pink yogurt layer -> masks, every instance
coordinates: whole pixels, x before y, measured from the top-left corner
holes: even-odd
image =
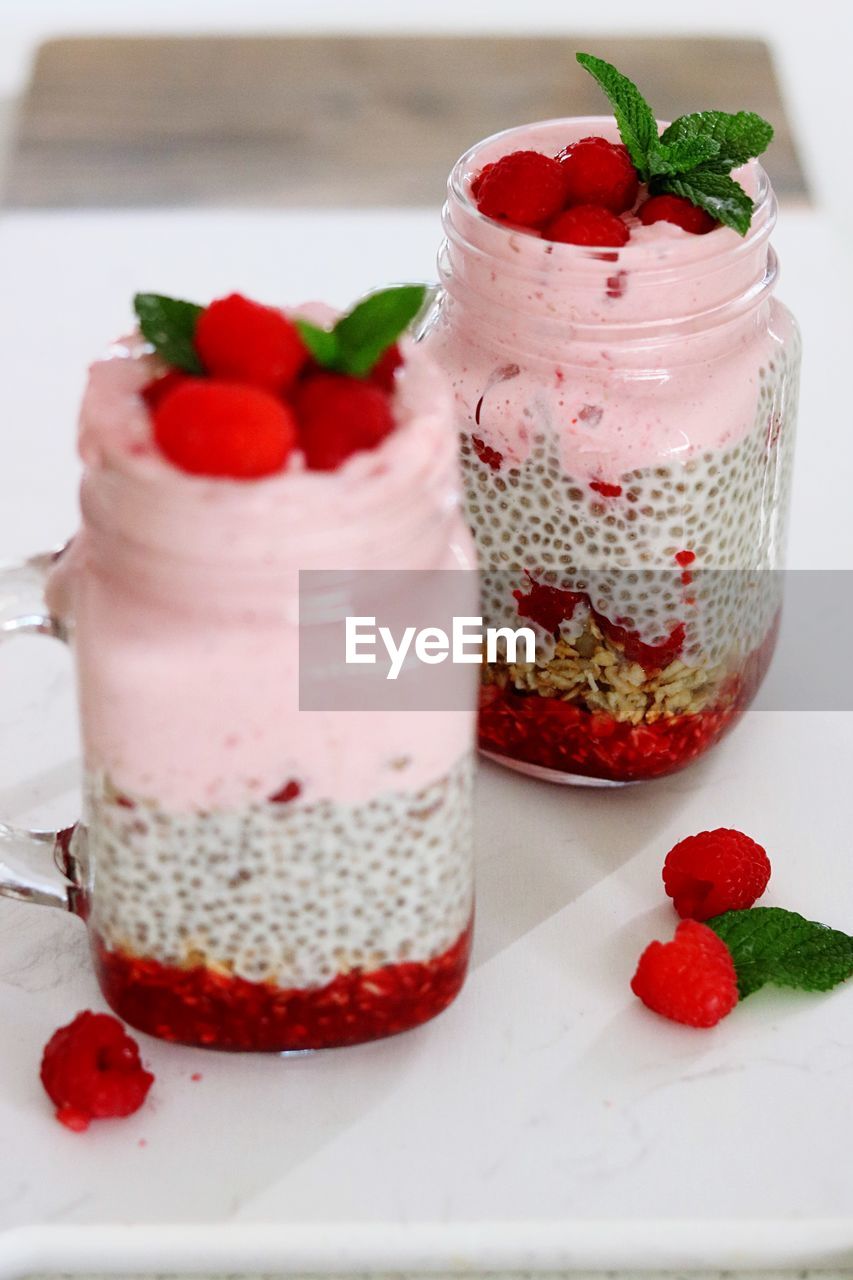
[[[611,251],[556,243],[500,225],[479,213],[469,193],[470,179],[488,163],[518,148],[555,155],[570,142],[595,134],[619,141],[612,117],[547,121],[511,130],[480,143],[462,158],[452,174],[444,221],[448,244],[440,261],[448,306],[456,309],[452,360],[435,343],[431,348],[442,364],[455,370],[454,391],[472,417],[481,394],[486,442],[513,464],[522,464],[529,450],[531,407],[538,405],[559,418],[564,468],[572,476],[616,481],[628,471],[734,444],[753,428],[759,385],[758,370],[791,326],[786,311],[771,299],[769,334],[758,337],[747,316],[776,268],[767,241],[775,219],[775,202],[762,169],[754,160],[733,175],[757,201],[752,225],[746,238],[725,227],[697,237],[665,221],[646,227],[633,218],[629,243]],[[483,384],[484,361],[492,364],[494,375]]]
[[[297,454],[283,473],[256,482],[213,480],[183,474],[163,459],[152,442],[149,417],[138,391],[163,368],[139,337],[119,341],[92,368],[81,412],[80,450],[86,466],[82,488],[82,529],[54,573],[49,592],[51,607],[71,627],[76,650],[86,769],[106,773],[119,790],[150,798],[171,812],[231,808],[271,796],[296,780],[306,801],[326,797],[342,803],[359,803],[380,792],[418,789],[444,774],[473,745],[473,712],[300,712],[298,678],[299,569],[470,569],[476,562],[470,536],[459,507],[456,438],[445,381],[425,352],[407,340],[394,403],[398,428],[375,450],[354,455],[335,473],[308,472]]]

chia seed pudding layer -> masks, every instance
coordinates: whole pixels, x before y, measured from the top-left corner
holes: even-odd
[[[533,624],[537,637],[536,664],[512,664],[508,672],[517,688],[532,689],[543,671],[566,676],[566,659],[575,657],[582,677],[584,660],[598,656],[635,686],[646,672],[612,633],[619,627],[650,648],[660,647],[665,680],[689,671],[705,687],[713,674],[725,675],[762,643],[782,604],[780,576],[793,457],[796,353],[780,357],[762,371],[753,427],[738,443],[601,479],[565,473],[556,421],[557,407],[547,412],[540,401],[529,453],[522,463],[509,466],[490,444],[484,413],[479,424],[466,423],[461,446],[469,516],[482,559],[484,614],[492,626],[518,626],[521,618]],[[539,619],[536,609],[526,607],[536,583],[583,597],[558,618]],[[679,627],[685,634],[673,651],[667,651],[667,640]],[[610,635],[602,633],[595,617],[614,624]]]
[[[472,915],[471,758],[465,755],[441,778],[415,791],[385,792],[361,803],[301,802],[299,795],[220,812],[166,813],[153,802],[115,792],[104,777],[89,776],[87,797],[88,863],[95,870],[90,924],[106,950],[180,969],[203,967],[222,975],[288,990],[318,988],[342,975],[410,962],[428,962],[446,952],[466,930]]]
[[[531,626],[536,636],[536,660],[484,662],[479,743],[490,753],[577,775],[616,781],[663,775],[699,756],[738,720],[769,664],[782,600],[782,565],[793,456],[798,352],[796,346],[762,367],[753,425],[740,439],[715,449],[689,450],[681,458],[605,477],[568,473],[556,425],[565,403],[548,405],[542,396],[528,414],[531,447],[523,461],[513,464],[493,443],[482,401],[478,421],[465,420],[461,451],[469,517],[483,563],[483,614],[488,626]],[[543,722],[520,698],[556,701],[583,713],[586,719],[571,722],[554,708]]]

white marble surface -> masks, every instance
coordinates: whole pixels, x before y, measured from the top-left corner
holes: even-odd
[[[0,911],[0,1277],[34,1270],[323,1271],[593,1268],[853,1266],[853,1111],[853,987],[819,998],[769,991],[756,994],[713,1032],[695,1032],[657,1020],[632,998],[627,984],[641,948],[674,926],[658,880],[664,853],[682,834],[720,824],[740,826],[767,845],[776,869],[767,900],[849,929],[853,926],[848,797],[853,714],[753,713],[720,752],[680,777],[614,793],[565,791],[483,767],[478,792],[479,921],[473,974],[461,1000],[438,1021],[396,1041],[291,1060],[208,1054],[142,1041],[158,1081],[147,1108],[127,1123],[98,1126],[81,1138],[58,1127],[37,1081],[37,1059],[51,1031],[81,1007],[103,1007],[89,968],[83,927],[73,919],[9,902]],[[0,543],[12,556],[62,540],[74,525],[73,416],[85,361],[128,320],[127,299],[140,286],[202,298],[236,286],[270,299],[327,296],[341,302],[380,280],[430,275],[436,225],[433,214],[386,215],[128,215],[15,217],[0,224],[0,347],[3,351]],[[799,567],[850,567],[853,543],[846,491],[853,455],[845,403],[850,332],[838,248],[818,218],[791,216],[779,241],[785,260],[785,294],[804,320],[807,359],[792,557]],[[56,645],[23,640],[4,649],[0,666],[0,815],[58,823],[74,818],[76,753],[68,656]],[[832,268],[833,289],[813,288]]]

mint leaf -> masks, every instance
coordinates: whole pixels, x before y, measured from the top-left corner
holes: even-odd
[[[755,113],[743,111],[734,114],[718,111],[707,111],[684,115],[675,120],[664,132],[661,137],[662,144],[669,148],[702,138],[717,143],[718,155],[714,166],[717,172],[726,173],[762,153],[773,139],[773,128],[768,122]]]
[[[404,285],[382,290],[367,296],[347,314],[340,318],[331,330],[322,329],[305,320],[296,319],[295,323],[306,345],[318,364],[327,369],[357,377],[365,377],[384,353],[406,329],[422,308],[428,289],[423,285]]]
[[[339,345],[335,332],[321,328],[303,319],[296,317],[294,323],[307,348],[319,365],[329,368],[335,368],[339,355]]]
[[[649,163],[651,176],[683,174],[719,156],[720,145],[711,137],[694,136],[677,140],[669,145],[659,141],[650,150]]]
[[[727,912],[706,922],[729,947],[736,967],[740,996],[744,998],[768,983],[810,991],[828,991],[853,975],[853,938],[844,933],[808,920],[796,913],[773,907],[755,907],[751,909]]]
[[[423,306],[427,291],[425,285],[404,285],[383,290],[369,295],[335,325],[334,332],[343,371],[358,377],[367,375],[386,349],[392,345],[408,326]]]
[[[196,304],[161,295],[140,293],[135,295],[133,305],[139,322],[140,332],[170,366],[198,375],[205,372],[194,346],[194,337],[198,319],[204,308]]]
[[[701,166],[681,176],[672,176],[654,179],[654,193],[665,192],[684,197],[694,204],[705,210],[720,222],[734,229],[741,235],[745,235],[749,229],[753,211],[753,202],[740,185],[729,176]]]
[[[635,84],[607,62],[587,53],[577,53],[576,58],[579,64],[592,74],[603,90],[611,103],[622,140],[628,150],[630,157],[642,180],[648,181],[650,174],[649,162],[652,149],[658,140],[657,124],[651,108]]]

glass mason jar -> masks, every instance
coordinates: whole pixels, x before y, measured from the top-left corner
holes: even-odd
[[[732,727],[752,699],[771,659],[777,630],[794,435],[800,343],[792,316],[773,296],[778,263],[769,242],[777,207],[766,173],[753,161],[736,175],[754,197],[755,213],[746,238],[724,227],[698,237],[666,223],[634,227],[627,246],[613,251],[552,242],[480,215],[470,195],[471,179],[488,163],[518,148],[556,154],[566,144],[593,133],[619,139],[611,118],[574,118],[516,128],[481,142],[461,158],[451,173],[439,262],[441,288],[420,337],[453,382],[469,516],[483,569],[485,621],[492,626],[531,626],[537,638],[535,662],[516,661],[508,650],[482,668],[479,737],[480,749],[506,765],[554,781],[607,785],[662,776],[698,759]]]
[[[460,509],[456,442],[446,385],[427,355],[408,341],[395,395],[396,430],[374,451],[357,454],[336,472],[291,471],[255,482],[214,481],[177,472],[155,452],[140,391],[157,370],[138,340],[128,340],[93,367],[82,413],[82,529],[59,559],[42,557],[2,578],[5,632],[43,630],[70,640],[75,654],[85,769],[84,819],[73,831],[37,838],[35,853],[53,844],[67,881],[59,888],[3,867],[0,892],[71,908],[87,922],[101,988],[113,1009],[134,1027],[171,1041],[230,1049],[283,1051],[356,1043],[405,1030],[438,1014],[458,993],[466,972],[472,921],[471,773],[475,734],[476,671],[457,710],[300,710],[300,654],[311,653],[310,634],[300,647],[300,570],[439,572],[474,568],[473,546]],[[0,854],[27,854],[28,835],[2,828]],[[476,611],[476,574],[462,573],[473,595],[467,612]]]

